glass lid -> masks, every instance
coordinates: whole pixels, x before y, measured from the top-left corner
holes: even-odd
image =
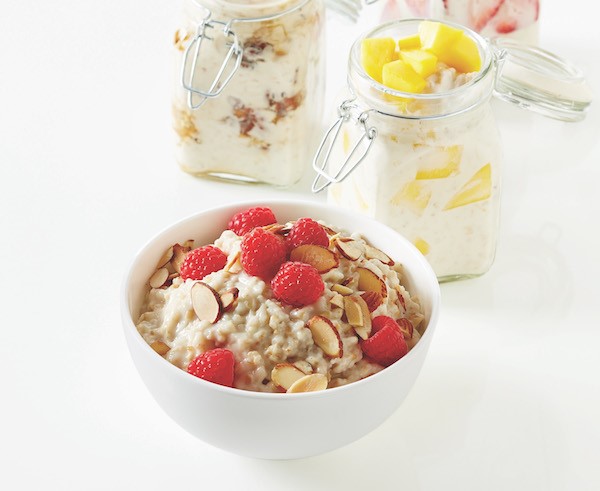
[[[584,120],[588,108],[592,100],[592,93],[580,70],[567,61],[551,53],[537,47],[523,44],[506,39],[499,38],[491,42],[501,65],[495,86],[496,97],[533,111],[555,119],[571,122]]]

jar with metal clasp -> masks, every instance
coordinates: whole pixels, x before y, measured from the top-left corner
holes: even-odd
[[[502,147],[496,122],[490,102],[493,95],[522,107],[565,121],[577,121],[583,118],[592,98],[582,74],[567,62],[541,49],[506,40],[488,41],[469,29],[450,23],[444,24],[460,29],[476,43],[481,62],[480,70],[467,74],[458,74],[447,66],[434,75],[432,90],[427,93],[413,93],[394,90],[370,77],[361,64],[361,42],[367,38],[408,39],[417,32],[420,20],[401,20],[382,25],[361,36],[352,47],[349,60],[348,87],[337,110],[337,118],[325,135],[312,163],[317,175],[312,187],[315,193],[327,188],[329,201],[371,216],[399,231],[419,249],[430,262],[440,282],[483,275],[493,263],[499,225]]]
[[[186,0],[182,25],[174,34],[177,57],[176,85],[173,98],[173,115],[176,138],[176,159],[182,169],[194,175],[246,182],[260,182],[287,187],[300,179],[318,142],[324,92],[324,8],[322,0],[286,0],[264,1],[242,0],[225,1],[211,0]]]

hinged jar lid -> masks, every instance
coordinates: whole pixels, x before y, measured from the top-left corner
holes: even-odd
[[[507,39],[498,38],[490,42],[502,66],[495,84],[494,93],[498,98],[555,119],[571,122],[583,120],[592,99],[592,93],[580,70],[567,61],[549,52],[534,46],[526,45]]]

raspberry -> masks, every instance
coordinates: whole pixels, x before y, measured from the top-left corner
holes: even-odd
[[[287,253],[285,244],[282,238],[261,228],[256,228],[244,235],[241,244],[241,254],[240,259],[243,269],[250,275],[257,276],[266,281],[270,280],[275,274],[286,258]]]
[[[392,364],[404,356],[408,351],[407,345],[399,326],[395,320],[387,316],[378,316],[372,319],[372,328],[371,335],[368,339],[359,341],[363,352],[363,353],[373,361],[386,367]]]
[[[329,238],[324,228],[317,222],[310,218],[300,218],[293,225],[286,239],[289,248],[292,249],[304,244],[313,244],[328,247],[329,243]]]
[[[272,210],[267,207],[254,207],[238,213],[233,216],[229,222],[228,227],[231,230],[239,236],[242,236],[256,227],[273,224],[277,222],[276,218]]]
[[[223,269],[227,261],[227,255],[215,246],[209,245],[194,249],[187,254],[180,268],[180,275],[183,280],[190,279],[199,280],[211,273]]]
[[[195,357],[189,364],[187,369],[188,373],[205,380],[224,386],[233,387],[234,375],[234,367],[235,361],[233,353],[227,349],[217,348],[203,353]]]
[[[316,268],[308,264],[297,262],[286,262],[281,267],[271,282],[271,287],[275,297],[282,302],[294,306],[304,306],[314,303],[322,294],[324,290],[324,284],[322,279]]]

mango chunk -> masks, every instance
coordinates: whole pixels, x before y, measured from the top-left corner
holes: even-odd
[[[449,147],[435,147],[431,149],[419,158],[419,162],[416,177],[417,180],[435,179],[442,179],[457,174],[461,162],[463,147],[462,145],[454,145]]]
[[[448,210],[485,200],[490,198],[492,189],[491,170],[491,164],[489,163],[479,169],[448,202],[442,210]]]
[[[398,40],[398,45],[400,50],[418,49],[421,48],[421,42],[419,34],[415,34]]]
[[[479,71],[481,67],[481,59],[478,48],[474,40],[464,34],[456,40],[440,58],[445,63],[450,66],[455,68],[459,72],[466,73]]]
[[[407,63],[401,60],[397,60],[388,63],[383,66],[382,75],[383,84],[392,89],[404,92],[417,93],[422,93],[426,86],[426,81],[416,73],[414,69]]]
[[[399,206],[404,206],[417,215],[421,215],[429,203],[431,196],[431,191],[427,189],[420,183],[416,181],[411,181],[404,185],[400,191],[395,195],[394,195],[390,201],[391,204]]]
[[[389,38],[367,38],[362,41],[361,46],[361,63],[366,73],[378,82],[382,83],[382,67],[386,64],[397,59],[395,39]]]
[[[401,60],[410,65],[417,74],[423,78],[426,78],[435,73],[438,59],[433,53],[419,49],[414,50],[400,51],[400,56]]]
[[[413,243],[418,250],[424,255],[428,254],[430,250],[430,246],[428,242],[427,242],[423,239],[419,237],[417,237],[413,242]]]
[[[422,21],[419,25],[418,31],[422,48],[430,51],[441,58],[449,46],[450,46],[463,35],[463,31],[438,22],[428,21]]]

